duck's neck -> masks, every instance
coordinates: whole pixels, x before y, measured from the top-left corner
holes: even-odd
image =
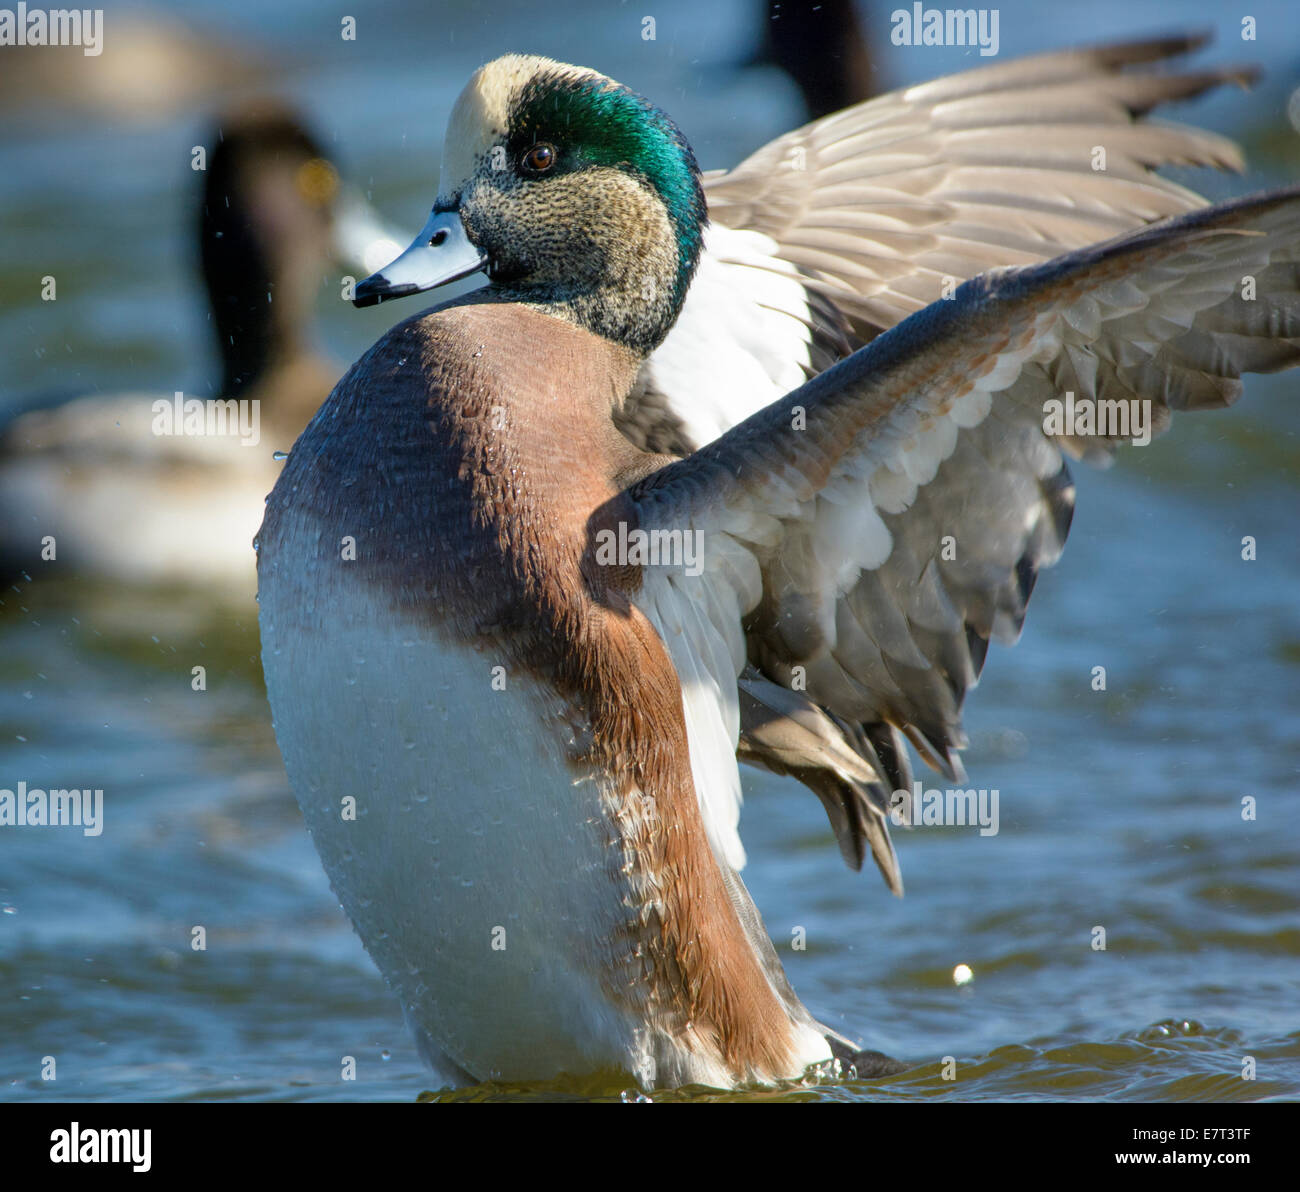
[[[597,245],[586,259],[567,261],[563,270],[548,270],[547,276],[524,279],[494,276],[491,287],[502,300],[527,304],[573,323],[644,358],[654,351],[669,333],[678,316],[698,260],[699,238],[683,245],[666,219],[630,225],[616,242]]]
[[[549,287],[539,291],[537,287],[502,286],[499,291],[504,298],[533,306],[625,348],[640,358],[646,357],[663,341],[677,318],[679,306],[673,301],[671,291],[665,291],[661,277],[631,272],[610,277],[599,286]]]

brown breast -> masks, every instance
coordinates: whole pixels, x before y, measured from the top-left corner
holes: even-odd
[[[269,507],[261,538],[263,558],[276,550],[282,522],[291,507],[310,509],[322,530],[320,566],[335,564],[342,535],[355,536],[357,574],[386,593],[395,608],[508,660],[510,669],[538,676],[569,698],[585,728],[575,764],[597,766],[611,776],[624,806],[616,827],[647,904],[631,910],[627,953],[644,956],[643,971],[610,973],[608,993],[671,1032],[687,1033],[724,1060],[740,1079],[789,1074],[791,1022],[744,937],[705,833],[693,784],[679,681],[661,641],[632,601],[641,579],[639,569],[596,566],[591,543],[596,530],[636,516],[621,494],[627,485],[667,461],[634,448],[615,428],[610,414],[631,388],[638,361],[623,349],[567,322],[523,306],[471,301],[418,316],[394,328],[350,370],[295,447]]]

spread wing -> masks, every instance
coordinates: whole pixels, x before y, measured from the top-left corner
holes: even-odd
[[[1159,104],[1192,97],[1226,82],[1246,82],[1250,72],[1232,69],[1158,73],[1149,65],[1199,47],[1204,38],[1180,37],[1048,54],[981,68],[878,97],[795,130],[763,147],[733,170],[705,177],[711,227],[700,268],[674,330],[645,364],[625,417],[624,432],[641,446],[683,454],[702,445],[881,332],[987,268],[1039,262],[1155,220],[1203,206],[1204,199],[1152,172],[1165,164],[1241,169],[1241,154],[1232,142],[1200,129],[1147,122],[1144,115]]]
[[[901,733],[928,763],[956,780],[960,775],[961,711],[992,639],[1015,641],[1037,571],[1057,559],[1073,502],[1064,455],[1103,457],[1136,430],[1163,428],[1172,411],[1227,406],[1241,393],[1241,373],[1289,368],[1300,360],[1300,187],[1187,213],[1039,265],[994,272],[969,282],[698,451],[651,474],[627,493],[643,529],[701,534],[704,565],[697,576],[672,566],[648,569],[639,603],[664,634],[698,721],[712,708],[707,753],[718,759],[753,730],[768,753],[817,770],[847,857],[869,846],[891,886],[901,889],[885,823],[890,792],[900,784]],[[720,781],[700,793],[712,836],[726,849],[735,830],[739,786]],[[1066,392],[1128,421],[1105,434],[1056,434],[1085,427],[1053,424]],[[855,756],[818,751],[817,738],[828,734]]]

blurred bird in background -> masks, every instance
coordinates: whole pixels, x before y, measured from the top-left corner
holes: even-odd
[[[317,353],[311,342],[312,306],[323,278],[335,264],[364,275],[397,247],[364,201],[341,186],[339,173],[299,114],[278,99],[243,100],[215,121],[196,225],[198,256],[221,368],[220,397],[246,403],[245,434],[178,433],[177,416],[230,412],[195,398],[143,394],[91,395],[23,412],[6,427],[0,440],[0,558],[9,574],[32,567],[49,538],[55,541],[60,570],[140,583],[212,583],[233,594],[251,594],[255,586],[252,546],[265,498],[280,470],[274,452],[288,449],[342,372],[339,365]]]
[[[864,32],[862,15],[852,0],[827,0],[815,5],[787,0],[766,0],[762,43],[749,65],[773,64],[787,72],[799,87],[811,120],[859,103],[881,90],[880,78]]]

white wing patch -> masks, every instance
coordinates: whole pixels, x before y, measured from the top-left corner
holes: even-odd
[[[810,336],[808,299],[795,267],[779,257],[779,247],[770,237],[753,231],[737,231],[715,224],[708,227],[700,263],[674,328],[642,368],[641,384],[669,397],[691,443],[698,448],[803,383],[807,376]]]
[[[717,535],[717,546],[728,556],[708,558],[705,574],[693,577],[676,568],[646,567],[643,586],[635,602],[656,630],[668,651],[680,683],[693,779],[710,845],[715,854],[738,872],[747,859],[739,834],[739,816],[743,799],[736,753],[739,737],[739,698],[736,680],[745,663],[745,644],[741,626],[742,602],[747,595],[756,601],[762,584],[753,555],[724,535]]]

